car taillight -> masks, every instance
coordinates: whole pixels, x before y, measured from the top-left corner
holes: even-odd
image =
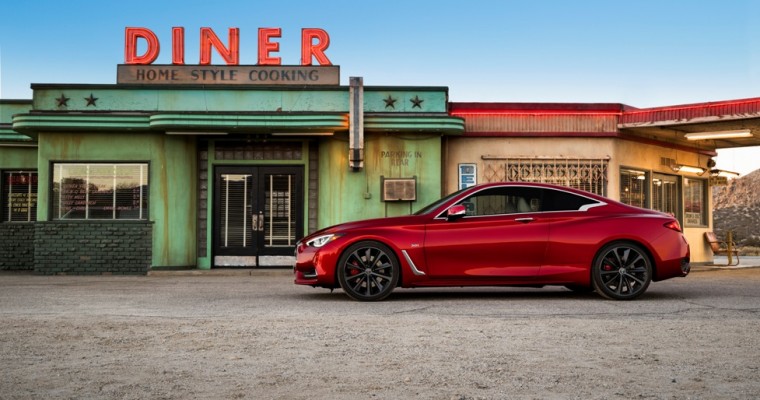
[[[677,220],[673,220],[663,225],[667,228],[678,232],[682,232],[682,230],[678,221]]]

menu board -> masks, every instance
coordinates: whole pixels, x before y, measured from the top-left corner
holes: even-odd
[[[3,202],[3,216],[2,221],[7,222],[28,222],[36,220],[37,195],[37,172],[7,172],[3,173],[3,183],[2,192],[6,201]]]

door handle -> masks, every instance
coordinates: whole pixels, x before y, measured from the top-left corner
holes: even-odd
[[[252,214],[251,217],[252,225],[251,223],[251,228],[254,232],[259,231],[264,231],[264,219],[263,212],[259,211],[258,215],[256,214]]]
[[[527,217],[525,218],[516,218],[515,221],[518,222],[525,224],[525,223],[529,223],[535,220],[534,219],[534,218]]]

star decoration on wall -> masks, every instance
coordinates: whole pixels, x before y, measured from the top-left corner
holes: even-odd
[[[56,99],[58,108],[59,107],[66,107],[68,106],[67,102],[71,99],[67,97],[62,93],[60,97]]]
[[[417,95],[412,99],[410,99],[413,105],[412,108],[422,108],[421,106],[424,99],[420,99]]]
[[[382,100],[385,102],[385,107],[387,108],[389,107],[395,109],[395,102],[398,100],[391,97],[393,96],[390,95],[386,98]]]
[[[94,97],[92,93],[91,93],[89,97],[83,98],[85,99],[87,103],[87,107],[91,106],[95,106],[96,108],[96,100],[97,102],[98,98]]]

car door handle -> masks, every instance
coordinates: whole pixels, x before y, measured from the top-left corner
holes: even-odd
[[[529,223],[535,220],[534,219],[534,218],[527,217],[525,218],[516,218],[515,221],[518,222],[525,224],[525,223]]]

